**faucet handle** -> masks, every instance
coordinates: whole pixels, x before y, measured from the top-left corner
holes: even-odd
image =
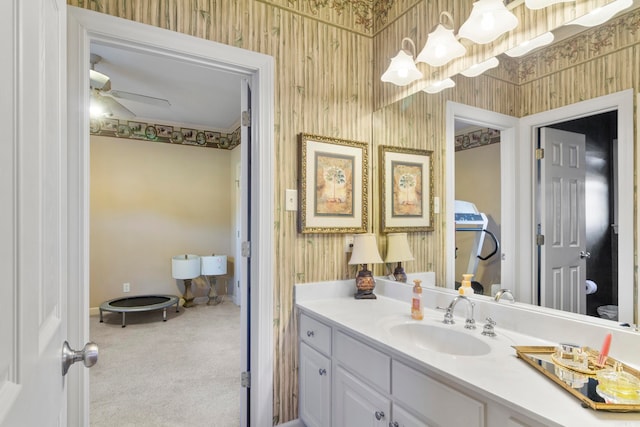
[[[497,323],[489,317],[486,317],[486,322],[483,328],[482,335],[493,337],[497,336],[496,335],[494,328],[494,327]]]

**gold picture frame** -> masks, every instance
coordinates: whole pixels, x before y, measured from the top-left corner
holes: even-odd
[[[301,133],[299,137],[299,193],[298,232],[303,233],[362,233],[367,231],[368,223],[368,143]]]
[[[380,154],[381,212],[381,231],[386,233],[397,232],[433,231],[433,180],[432,151],[382,145],[379,149]]]

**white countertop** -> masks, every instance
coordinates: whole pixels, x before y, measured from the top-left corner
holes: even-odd
[[[378,299],[372,300],[354,300],[353,295],[353,283],[349,281],[296,285],[296,303],[298,308],[332,325],[345,329],[362,339],[382,348],[393,356],[420,366],[425,372],[470,390],[485,398],[514,409],[544,424],[556,423],[561,426],[595,426],[599,425],[640,426],[640,413],[614,413],[583,408],[580,401],[551,380],[517,357],[513,346],[557,345],[556,343],[495,326],[496,337],[481,336],[483,321],[476,317],[477,329],[471,331],[464,329],[464,308],[461,304],[455,309],[455,325],[442,325],[443,311],[425,308],[425,318],[421,322],[411,319],[409,302],[383,296],[384,287],[377,286]],[[459,356],[441,353],[417,346],[389,332],[389,325],[412,322],[431,324],[472,335],[488,343],[491,347],[488,354],[477,356]]]

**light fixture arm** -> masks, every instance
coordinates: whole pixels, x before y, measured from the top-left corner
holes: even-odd
[[[454,22],[452,14],[447,11],[443,11],[440,13],[439,20],[439,24],[449,30],[453,30],[454,28]],[[450,25],[447,25],[447,24],[443,18],[443,16],[448,19]]]
[[[406,52],[411,55],[411,57],[415,59],[416,53],[416,48],[414,43],[412,39],[407,37],[406,37],[402,39],[401,44],[401,48]],[[405,49],[405,42],[409,43],[411,47],[411,50]]]

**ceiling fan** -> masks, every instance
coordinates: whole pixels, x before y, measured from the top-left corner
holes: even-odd
[[[168,107],[171,105],[168,100],[139,94],[130,92],[115,90],[111,89],[111,79],[106,75],[95,70],[95,65],[101,61],[102,57],[96,54],[90,53],[90,62],[91,66],[90,71],[91,103],[92,116],[124,118],[131,118],[137,115],[117,100],[122,99],[129,100],[150,105]]]

